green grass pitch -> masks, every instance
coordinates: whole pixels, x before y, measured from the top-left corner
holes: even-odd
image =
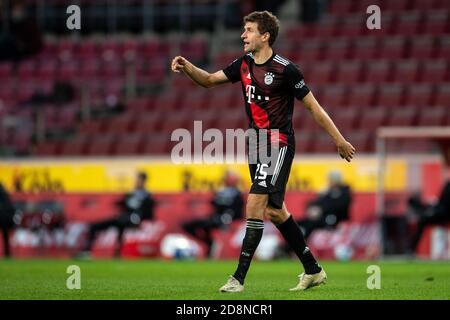
[[[287,260],[267,262],[254,261],[247,277],[245,291],[241,293],[219,293],[218,289],[235,269],[236,261],[173,261],[151,260],[102,260],[86,261],[64,260],[0,260],[0,299],[127,299],[168,300],[210,300],[259,299],[263,300],[382,299],[450,299],[450,262],[400,261],[330,262],[321,262],[328,274],[328,284],[302,292],[289,292],[289,288],[297,285],[297,275],[301,269],[299,264],[294,260]],[[81,290],[68,290],[65,283],[70,275],[66,272],[69,265],[78,265],[81,271]],[[381,268],[381,289],[368,290],[367,285],[367,267],[374,264]]]

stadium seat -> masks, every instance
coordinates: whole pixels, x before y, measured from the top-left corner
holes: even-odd
[[[320,23],[315,24],[313,28],[312,35],[315,39],[327,39],[332,38],[335,34],[336,36],[336,31],[340,23],[339,18],[334,16],[329,15],[321,19]]]
[[[390,126],[412,126],[414,123],[417,113],[417,112],[414,106],[398,106],[400,107],[395,107],[391,109],[388,113],[388,119],[386,124]]]
[[[381,4],[381,10],[391,12],[401,12],[407,10],[410,1],[406,0],[397,0],[395,1],[386,1]]]
[[[133,133],[129,134],[123,134],[119,135],[119,139],[116,143],[114,150],[114,154],[117,155],[135,155],[140,153],[141,151],[141,146],[143,142],[143,138],[142,134],[138,133]]]
[[[171,142],[170,135],[171,134],[163,133],[161,134],[153,134],[144,136],[144,141],[142,150],[144,154],[161,155],[170,153],[171,147],[179,142]]]
[[[349,37],[354,38],[362,35],[366,33],[367,28],[366,23],[366,17],[362,17],[358,15],[351,15],[347,16],[342,16],[340,22],[337,26],[337,30],[336,35],[342,37]]]
[[[161,125],[162,117],[162,112],[158,110],[153,110],[152,112],[136,113],[136,122],[131,125],[131,131],[136,132],[146,133],[150,133],[155,132],[160,129]]]
[[[45,143],[38,144],[33,153],[39,156],[53,156],[58,155],[60,146],[60,144],[56,142],[43,142]]]
[[[370,132],[375,132],[376,129],[385,123],[386,115],[387,115],[387,111],[385,108],[381,107],[372,107],[374,108],[369,108],[364,111],[361,115],[358,127],[362,129],[364,129]]]
[[[139,112],[152,109],[153,104],[153,100],[155,99],[151,99],[147,97],[142,97],[144,98],[137,98],[133,99],[128,102],[128,108],[136,112]]]
[[[389,107],[393,106],[397,106],[401,105],[403,96],[403,90],[404,90],[403,86],[394,84],[393,85],[383,86],[379,86],[378,89],[378,94],[376,95],[375,104]]]
[[[354,59],[368,60],[376,58],[378,47],[378,42],[376,38],[371,38],[373,37],[368,38],[364,37],[359,37],[359,38],[354,39],[352,48],[349,53],[353,60]]]
[[[113,148],[117,140],[117,136],[115,134],[109,133],[104,133],[101,135],[93,136],[88,142],[87,150],[87,154],[90,155],[108,155],[112,154]]]
[[[368,131],[364,129],[356,130],[352,127],[346,127],[348,128],[343,128],[343,132],[345,136],[345,137],[355,148],[357,152],[358,153],[374,152],[374,145],[373,140],[370,140],[370,135],[372,134]]]
[[[354,2],[351,0],[341,0],[339,1],[331,1],[329,5],[330,5],[330,11],[332,14],[341,15],[351,13],[354,5]]]
[[[376,87],[371,84],[364,84],[358,85],[350,86],[349,91],[348,101],[348,105],[362,109],[373,104],[374,97]]]
[[[400,13],[396,16],[396,20],[393,25],[392,33],[398,35],[410,36],[414,36],[418,33],[419,27],[422,22],[422,12],[411,12],[407,14]]]
[[[433,105],[439,105],[448,106],[450,99],[450,87],[447,85],[441,84],[443,85],[438,86],[432,102]]]
[[[432,86],[428,84],[418,84],[416,85],[407,87],[405,95],[405,104],[408,105],[413,105],[418,106],[420,107],[429,105],[431,103],[431,99],[433,90]]]
[[[305,76],[305,80],[307,83],[311,83],[315,85],[327,84],[330,80],[334,68],[334,64],[331,62],[324,62],[319,64],[315,64],[309,72],[309,76]]]
[[[409,48],[407,51],[407,57],[415,59],[427,59],[432,58],[435,50],[435,40],[433,36],[428,36],[416,37],[418,36],[409,38]]]
[[[306,131],[300,129],[295,135],[296,147],[296,153],[305,154],[309,153],[312,149],[312,145],[313,133]]]
[[[329,110],[336,109],[346,104],[347,93],[347,89],[346,86],[342,85],[333,85],[335,86],[330,86],[325,88],[322,93],[320,102],[323,106],[325,108]]]
[[[444,124],[448,113],[447,107],[439,106],[435,106],[431,107],[427,106],[423,106],[425,107],[420,108],[417,125],[420,127],[421,126],[440,126]]]
[[[450,55],[450,36],[443,36],[439,38],[437,42],[436,55],[437,58],[442,58],[447,60]]]
[[[420,76],[420,81],[424,83],[429,83],[436,84],[445,81],[448,73],[449,65],[446,60],[441,59],[439,60],[429,60],[424,62],[421,69]]]
[[[438,11],[429,11],[425,12],[424,24],[422,29],[422,33],[428,35],[433,35],[438,36],[448,34],[450,30],[449,29],[450,25],[449,24],[449,11],[436,10]]]
[[[88,139],[90,139],[90,136],[85,133],[79,133],[69,141],[65,141],[61,149],[61,154],[64,155],[68,156],[68,155],[72,156],[79,155],[77,156],[84,155],[86,152],[86,147]]]
[[[111,132],[115,132],[119,134],[125,134],[130,131],[132,126],[136,121],[136,114],[132,113],[126,113],[116,117],[115,117],[109,121],[105,129],[106,131]]]
[[[356,84],[360,82],[361,78],[361,73],[362,67],[359,61],[345,61],[347,62],[342,62],[337,64],[337,68],[335,73],[336,77],[333,82],[338,83],[352,84]]]
[[[99,120],[88,120],[90,121],[85,121],[80,124],[79,129],[81,132],[91,134],[96,134],[104,131],[107,122]]]
[[[365,67],[364,78],[363,77],[364,82],[368,82],[376,84],[379,84],[387,81],[389,75],[391,71],[391,66],[389,62],[385,61],[381,60],[383,61],[373,61],[366,63]]]
[[[312,152],[319,153],[335,153],[337,150],[335,144],[334,144],[332,139],[328,134],[324,133],[320,132],[322,133],[315,134],[313,135],[311,143],[312,148]]]
[[[360,111],[360,109],[356,108],[338,108],[340,109],[335,109],[332,115],[332,118],[337,127],[341,130],[346,129],[354,128],[356,123],[356,121]]]
[[[324,50],[323,59],[329,61],[337,61],[346,59],[348,57],[349,47],[349,41],[346,39],[341,39],[337,40],[331,41],[325,45]]]
[[[418,65],[419,67],[418,61],[414,60],[405,60],[403,61],[399,61],[394,64],[394,74],[392,78],[393,83],[394,82],[402,83],[411,83],[411,84],[416,82],[418,73]]]
[[[309,41],[305,41],[301,43],[299,48],[298,49],[299,54],[298,58],[299,62],[304,64],[305,62],[314,61],[321,59],[321,54],[323,50],[323,44],[321,41],[315,40],[311,40]]]
[[[392,37],[383,37],[380,41],[380,47],[379,51],[378,58],[388,60],[390,61],[404,58],[406,45],[406,41],[405,37],[401,36],[394,36],[396,37],[390,36]]]

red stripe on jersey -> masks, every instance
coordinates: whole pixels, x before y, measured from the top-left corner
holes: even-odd
[[[274,131],[270,130],[269,129],[270,135],[271,144],[272,143],[278,142],[279,145],[286,145],[288,144],[287,135],[279,132],[279,131],[272,132]]]
[[[252,115],[253,120],[257,126],[257,127],[261,129],[269,127],[270,123],[268,115],[266,111],[253,102],[250,102],[250,110]],[[247,86],[252,86],[252,80],[248,78],[249,73],[250,75],[250,70],[244,58],[241,65],[241,80],[243,84],[247,94],[251,94],[247,90]],[[250,96],[250,101],[253,99]]]
[[[256,125],[261,129],[268,128],[270,123],[269,120],[267,112],[254,103],[253,102],[250,104],[251,108],[252,117]]]

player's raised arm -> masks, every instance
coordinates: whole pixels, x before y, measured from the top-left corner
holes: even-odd
[[[202,69],[197,67],[185,58],[181,56],[176,56],[172,61],[171,67],[172,71],[178,73],[181,71],[191,78],[194,82],[201,86],[205,88],[210,88],[222,84],[230,82],[222,70],[218,71],[214,73],[210,73]]]
[[[332,137],[338,149],[338,152],[341,157],[349,162],[350,162],[354,155],[356,150],[342,135],[337,128],[332,120],[326,112],[320,105],[311,92],[309,92],[302,100],[305,106],[311,113],[315,120],[322,128],[326,130],[328,134]]]

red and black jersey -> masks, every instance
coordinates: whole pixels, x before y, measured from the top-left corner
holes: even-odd
[[[228,79],[234,83],[241,80],[247,115],[249,118],[249,127],[256,129],[278,129],[280,133],[280,142],[287,142],[287,137],[294,135],[292,123],[294,101],[294,97],[300,100],[304,98],[310,91],[305,83],[303,75],[298,67],[285,58],[275,53],[263,64],[256,64],[253,58],[252,54],[247,54],[235,60],[223,70]]]

